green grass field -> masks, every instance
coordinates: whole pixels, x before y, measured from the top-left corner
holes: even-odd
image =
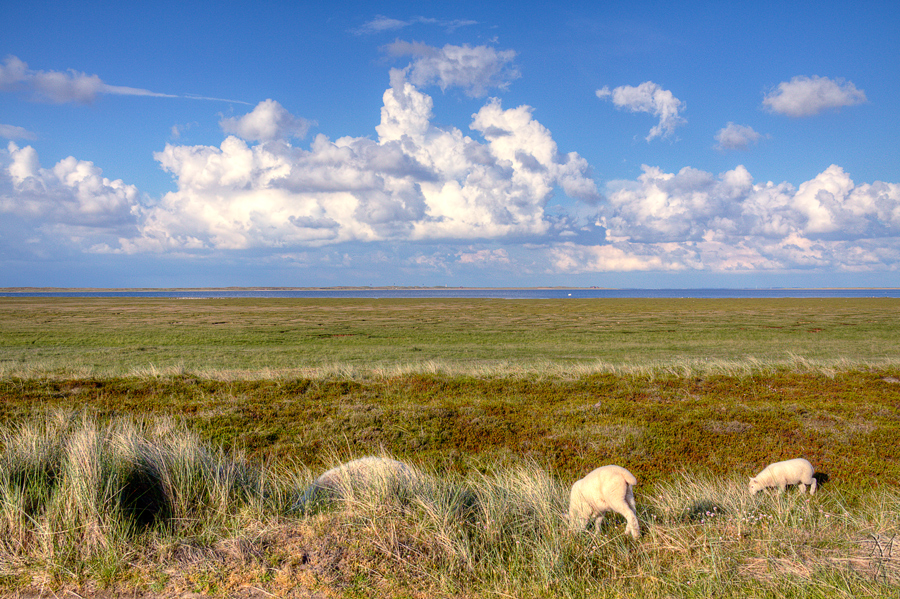
[[[896,345],[900,323],[900,300],[888,298],[856,299],[672,300],[644,300],[324,299],[217,299],[211,300],[40,298],[0,298],[0,375],[78,374],[103,376],[185,371],[198,372],[217,377],[319,376],[337,373],[447,370],[460,374],[644,369],[653,365],[679,369],[717,365],[785,364],[799,359],[822,365],[896,363],[900,358]]]
[[[900,300],[111,300],[0,298],[0,421],[4,453],[0,471],[0,587],[8,593],[61,592],[149,593],[169,597],[191,592],[215,596],[466,597],[745,597],[896,597],[900,589],[900,322]],[[387,454],[421,468],[427,483],[411,492],[354,495],[321,512],[304,515],[290,511],[293,499],[316,474],[346,458]],[[640,480],[635,492],[644,537],[635,542],[623,536],[623,520],[611,517],[598,532],[572,533],[562,523],[570,483],[607,462],[627,466]],[[815,496],[747,495],[746,480],[769,462],[804,455],[826,479]],[[143,494],[158,498],[165,512],[148,527],[135,529],[130,501]],[[147,473],[165,473],[171,482],[155,484]]]

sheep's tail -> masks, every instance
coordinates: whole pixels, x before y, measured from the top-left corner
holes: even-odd
[[[637,480],[635,476],[630,472],[626,470],[622,474],[625,481],[627,482],[629,486],[633,486],[637,484]]]

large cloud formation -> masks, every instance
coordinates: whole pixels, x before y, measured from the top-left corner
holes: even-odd
[[[672,174],[648,165],[636,180],[607,182],[604,196],[598,193],[588,162],[575,152],[561,153],[550,131],[535,119],[531,107],[504,108],[498,99],[490,99],[472,116],[471,133],[433,123],[432,99],[411,80],[473,92],[504,86],[509,81],[511,60],[486,48],[405,49],[413,59],[408,68],[391,70],[391,86],[384,92],[381,119],[372,137],[314,138],[306,149],[289,143],[307,134],[311,123],[292,114],[274,100],[264,100],[246,115],[220,121],[227,136],[219,146],[167,144],[154,158],[173,176],[175,189],[160,198],[143,198],[135,186],[107,178],[93,163],[69,157],[43,169],[34,148],[10,143],[0,156],[0,237],[8,249],[12,239],[32,242],[33,247],[64,243],[86,251],[127,253],[166,252],[194,255],[248,251],[308,264],[316,254],[339,263],[360,259],[391,261],[387,247],[409,241],[424,253],[404,258],[404,265],[415,269],[486,268],[555,273],[626,271],[897,270],[900,260],[900,183],[857,183],[837,164],[795,187],[791,183],[756,182],[742,165],[719,175],[688,167]],[[649,81],[640,87],[599,93],[632,110],[645,109],[661,118],[651,135],[667,135],[680,121],[681,102]],[[721,148],[738,148],[759,138],[751,128],[731,125],[718,133]],[[16,85],[28,69],[8,60],[0,85]],[[549,204],[559,189],[582,204],[557,206]]]
[[[515,236],[540,236],[549,229],[543,209],[558,185],[570,196],[596,202],[598,195],[586,161],[575,153],[561,154],[549,131],[533,118],[531,107],[503,108],[498,100],[491,100],[474,115],[471,126],[486,141],[478,141],[454,128],[439,128],[432,123],[432,100],[395,71],[392,87],[385,92],[376,139],[347,137],[332,141],[319,134],[306,151],[278,139],[253,146],[231,135],[219,147],[168,145],[154,156],[175,178],[177,188],[144,214],[141,237],[120,242],[125,252],[197,248],[239,249],[323,244],[358,241],[461,239],[494,239]]]
[[[68,243],[87,251],[105,251],[121,237],[136,235],[141,203],[137,188],[120,180],[109,180],[93,163],[71,157],[65,158],[48,170],[40,166],[37,153],[31,146],[20,147],[11,141],[5,151],[0,151],[0,236],[7,251],[18,253],[24,244],[31,243],[41,254],[49,247]]]
[[[467,248],[411,259],[415,267],[446,268],[449,261],[466,266],[500,265],[522,271],[522,251],[529,253],[528,268],[556,273],[701,270],[709,272],[811,270],[880,271],[897,270],[900,256],[900,183],[856,183],[836,164],[796,187],[788,183],[757,183],[742,165],[719,175],[687,167],[674,174],[647,165],[638,179],[608,182],[605,198],[586,221],[547,213],[544,207],[556,184],[570,195],[595,201],[597,193],[578,154],[559,155],[548,131],[534,120],[528,107],[504,110],[495,99],[474,115],[472,127],[488,141],[481,143],[454,129],[439,129],[430,122],[431,99],[408,83],[387,90],[377,140],[345,138],[332,142],[320,134],[306,151],[280,140],[252,146],[232,135],[219,146],[167,146],[156,158],[175,176],[178,189],[146,207],[134,186],[106,178],[94,164],[69,157],[48,170],[40,167],[35,150],[12,143],[0,155],[0,212],[37,225],[37,229],[93,251],[141,252],[261,249],[294,256],[297,250],[353,242],[369,243],[377,255],[376,242],[466,240]],[[600,241],[585,242],[579,233],[586,229],[599,231]],[[529,245],[494,245],[526,239]]]
[[[52,169],[40,168],[37,152],[30,146],[21,148],[11,141],[7,148],[7,161],[4,178],[0,179],[0,212],[38,219],[45,222],[96,227],[107,227],[114,228],[124,223],[134,224],[138,197],[138,189],[119,180],[111,180],[102,176],[102,170],[89,161],[78,160],[71,156],[58,162]]]
[[[607,203],[598,215],[597,224],[606,229],[606,244],[590,246],[567,243],[552,248],[551,255],[555,268],[570,272],[646,270],[676,270],[739,271],[805,269],[872,270],[896,270],[900,261],[900,183],[855,184],[843,169],[834,164],[814,178],[795,188],[787,183],[754,183],[750,174],[742,165],[718,176],[685,166],[677,173],[664,173],[659,168],[643,166],[644,173],[635,181],[610,182]]]

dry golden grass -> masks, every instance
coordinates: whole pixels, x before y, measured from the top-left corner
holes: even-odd
[[[186,429],[167,420],[156,426],[120,419],[107,422],[57,415],[4,431],[0,472],[0,583],[7,592],[29,594],[44,589],[117,596],[142,592],[165,597],[194,592],[215,596],[473,597],[496,596],[533,597],[710,597],[896,596],[900,583],[896,542],[900,534],[900,491],[893,485],[866,490],[831,484],[812,496],[792,491],[749,496],[743,476],[673,474],[649,487],[639,483],[636,496],[644,535],[636,541],[625,535],[623,519],[610,516],[598,530],[572,531],[566,520],[568,484],[534,461],[460,476],[415,465],[409,476],[346,477],[338,494],[298,512],[296,500],[316,474],[308,468],[278,469],[237,461],[203,447]],[[153,511],[150,518],[134,506]]]

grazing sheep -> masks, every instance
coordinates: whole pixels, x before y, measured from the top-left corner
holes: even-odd
[[[754,495],[761,490],[768,487],[778,487],[782,493],[787,485],[799,484],[800,492],[805,492],[806,485],[810,485],[810,494],[814,494],[817,487],[817,480],[813,477],[814,469],[810,462],[802,458],[798,458],[770,464],[749,481],[749,493]]]
[[[625,532],[631,534],[636,540],[640,535],[640,531],[633,494],[633,487],[638,481],[626,468],[615,465],[607,465],[594,470],[572,485],[570,496],[569,513],[569,523],[573,528],[584,529],[593,521],[598,528],[605,512],[612,510],[625,517],[627,524]]]
[[[411,483],[416,475],[415,471],[409,466],[399,461],[384,457],[368,456],[344,463],[327,471],[318,477],[306,490],[297,502],[294,507],[298,509],[305,509],[307,505],[323,499],[340,497],[345,495],[357,486],[368,487]]]

